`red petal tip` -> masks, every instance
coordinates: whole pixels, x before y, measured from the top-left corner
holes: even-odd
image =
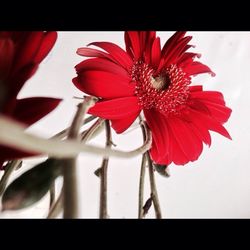
[[[217,76],[215,75],[217,74],[211,71],[210,75],[213,77]]]
[[[76,52],[76,54],[81,55],[81,49],[84,49],[82,48],[78,48]]]

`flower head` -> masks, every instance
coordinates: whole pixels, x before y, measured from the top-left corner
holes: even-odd
[[[214,131],[230,139],[230,136],[222,124],[227,121],[231,113],[231,109],[225,106],[225,102],[222,93],[215,91],[204,91],[202,86],[191,86],[193,76],[204,73],[214,74],[209,67],[195,60],[200,54],[192,53],[186,51],[192,47],[189,43],[192,37],[185,36],[185,32],[176,32],[161,49],[160,38],[152,31],[125,32],[126,51],[115,44],[108,42],[95,42],[90,44],[98,47],[102,50],[86,47],[78,49],[77,54],[93,58],[85,60],[76,66],[78,76],[73,79],[73,83],[83,92],[100,98],[99,102],[89,110],[89,113],[106,119],[110,119],[113,127],[117,133],[121,133],[129,127],[143,110],[148,125],[152,132],[153,138],[153,143],[150,151],[152,159],[159,164],[169,164],[173,162],[178,165],[183,165],[191,161],[197,160],[203,149],[203,142],[210,146],[211,142],[210,131]]]
[[[56,42],[57,36],[57,32],[46,32],[40,31],[38,32],[0,32],[0,113],[8,116],[13,119],[23,123],[28,127],[55,109],[61,100],[56,98],[36,97],[17,99],[17,95],[25,83],[36,71],[39,65],[51,50]],[[4,162],[4,161],[32,155],[30,152],[24,152],[17,149],[6,147],[0,144],[0,170]]]

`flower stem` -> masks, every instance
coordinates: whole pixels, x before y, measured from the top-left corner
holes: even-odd
[[[63,217],[66,218],[71,218],[69,219],[77,218],[78,214],[78,195],[77,182],[77,178],[76,159],[74,158],[70,159],[67,159],[63,160],[63,168],[64,190],[64,202],[63,206],[64,208],[64,212]]]
[[[141,219],[144,217],[143,205],[144,201],[144,183],[145,177],[146,161],[146,156],[145,152],[142,156],[141,167],[140,175],[139,190],[139,197],[138,214],[138,218]]]
[[[86,130],[81,133],[81,141],[84,145],[88,140],[90,140],[92,137],[100,127],[103,123],[105,120],[101,118],[99,118],[90,128]]]
[[[67,128],[59,132],[52,137],[50,138],[52,139],[56,138],[58,139],[62,139],[67,136],[68,132],[70,128],[70,127]],[[83,120],[82,126],[92,121],[98,117],[92,116],[87,117],[84,121]]]
[[[63,187],[61,191],[61,192],[55,203],[54,203],[50,209],[49,213],[47,217],[49,219],[55,218],[59,215],[63,208]]]
[[[104,157],[103,160],[101,168],[100,181],[100,200],[99,217],[102,219],[106,219],[108,218],[107,207],[107,171],[108,167],[109,157]],[[109,119],[105,121],[106,137],[106,148],[111,148],[112,144],[111,131]]]
[[[160,205],[157,190],[155,180],[153,164],[149,154],[149,151],[148,151],[144,154],[146,159],[145,160],[147,159],[149,171],[150,184],[151,192],[151,198],[153,202],[155,211],[155,214],[157,219],[161,219],[162,217]],[[143,189],[144,179],[145,173],[142,173],[145,172],[145,167],[144,165],[144,170],[143,170],[143,166],[142,164],[141,171],[140,180],[139,199],[139,218],[141,218],[144,216],[143,205],[143,197],[141,193],[143,193]],[[144,122],[141,116],[139,116],[140,123],[144,141],[145,141],[145,138],[147,138],[147,134],[149,134],[148,128],[146,124]]]
[[[150,157],[149,152],[146,153],[147,157],[149,172],[150,183],[151,191],[151,198],[152,198],[155,211],[155,214],[157,219],[161,219],[162,217],[160,205],[157,191],[156,186],[154,172],[152,161]]]
[[[50,197],[50,202],[49,207],[51,208],[53,206],[55,199],[55,181],[52,182],[54,183],[52,183],[49,191]]]
[[[6,187],[9,179],[14,170],[17,170],[22,161],[20,160],[14,160],[10,162],[9,162],[4,171],[4,173],[0,181],[0,196],[2,195],[5,190]],[[59,139],[63,139],[67,134],[69,130],[69,128],[67,128],[63,130],[51,137],[51,139],[55,138]],[[97,118],[98,117],[92,116],[88,116],[84,121],[82,125],[84,125],[88,123]],[[50,190],[50,204],[51,206],[54,200],[54,193],[53,189],[55,188],[53,183],[53,187]]]
[[[152,138],[150,132],[145,143],[141,146],[135,149],[128,151],[123,151],[115,149],[105,149],[99,146],[85,145],[80,143],[75,140],[70,139],[62,141],[57,138],[49,139],[45,139],[41,137],[35,135],[29,134],[24,131],[26,128],[19,123],[12,120],[0,114],[0,140],[1,144],[11,147],[20,148],[25,151],[49,155],[49,157],[60,158],[70,157],[74,157],[78,154],[82,152],[86,154],[108,156],[113,156],[121,158],[131,158],[142,154],[151,148]]]
[[[144,182],[145,178],[146,162],[146,155],[145,152],[142,156],[141,167],[139,185],[139,194],[138,211],[138,218],[141,219],[144,217],[143,202],[144,204]],[[143,142],[145,143],[147,136],[147,130],[146,125],[145,125],[141,116],[140,114],[139,119],[140,125],[142,133],[143,138]]]
[[[4,171],[4,173],[0,181],[0,195],[1,197],[4,192],[8,183],[10,177],[13,171],[20,165],[21,161],[22,160],[14,160],[9,163],[8,164],[6,167]]]
[[[63,205],[64,209],[63,218],[77,218],[78,214],[78,206],[77,173],[77,169],[76,158],[70,158],[63,160],[63,175],[64,181],[63,185],[64,189],[63,196],[64,196],[63,201]],[[91,97],[85,97],[84,102],[78,105],[78,109],[74,118],[68,134],[68,139],[77,139],[78,137],[80,128],[85,115],[90,107],[94,104],[94,99]]]

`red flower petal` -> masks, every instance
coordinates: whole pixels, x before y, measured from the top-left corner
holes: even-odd
[[[173,35],[169,38],[165,44],[162,49],[162,55],[163,57],[168,53],[176,46],[177,42],[185,36],[186,32],[182,31],[177,31],[179,32],[175,32],[174,35]]]
[[[225,102],[222,93],[215,91],[199,91],[196,85],[196,91],[192,91],[194,90],[193,86],[191,89],[190,98],[193,104],[188,103],[191,109],[189,116],[192,117],[192,121],[199,129],[203,129],[200,127],[206,127],[206,129],[212,130],[217,132],[230,139],[232,139],[228,133],[225,129],[221,124],[225,123],[229,118],[231,114],[231,109],[225,106]],[[202,110],[201,108],[196,108],[201,104],[206,107],[206,110]],[[204,123],[204,119],[208,119],[207,123]],[[197,111],[196,116],[192,111]],[[208,142],[211,143],[211,139],[209,138]],[[201,117],[197,114],[202,114],[202,119]]]
[[[129,77],[125,77],[121,75],[111,73],[102,71],[93,71],[89,70],[87,71],[82,71],[77,77],[73,79],[73,82],[77,88],[86,93],[97,97],[106,98],[114,98],[128,96],[133,96],[134,92],[135,84],[131,83]]]
[[[94,42],[89,44],[89,45],[93,45],[101,48],[108,52],[117,62],[118,63],[125,68],[128,69],[132,66],[133,62],[132,60],[126,52],[121,48],[117,45],[113,43],[107,42]]]
[[[200,126],[200,128],[198,128],[197,123],[196,125],[194,121],[193,121],[189,123],[186,123],[187,125],[193,132],[201,142],[203,142],[210,147],[211,143],[211,137],[209,131],[205,128],[203,127],[205,126]]]
[[[167,156],[158,163],[162,164],[166,164],[167,165],[173,162],[174,163],[177,165],[183,165],[187,163],[189,161],[185,154],[181,148],[174,135],[171,129],[169,129],[169,133],[170,141],[169,139],[170,145],[169,147],[172,149],[172,154],[169,156]]]
[[[207,107],[212,117],[216,119],[218,121],[223,124],[223,123],[227,122],[231,114],[232,110],[224,105],[218,104],[211,101],[203,100],[203,104]]]
[[[140,48],[142,53],[146,53],[146,54],[148,53],[149,55],[149,59],[150,57],[152,45],[156,37],[156,32],[154,31],[138,31],[140,44]]]
[[[154,31],[144,31],[140,32],[142,38],[141,41],[141,48],[142,54],[144,57],[144,61],[149,64],[150,64],[151,58],[151,53],[153,44],[156,38],[156,32]]]
[[[186,162],[191,161],[197,160],[202,151],[203,147],[202,142],[195,134],[185,121],[178,118],[177,118],[171,117],[173,118],[168,119],[168,124],[172,131],[177,143],[178,143],[181,149],[187,158],[189,160]],[[175,162],[175,159],[172,160]]]
[[[126,118],[138,113],[141,109],[138,104],[138,100],[137,97],[123,97],[125,98],[121,98],[105,101],[101,101],[95,104],[95,106],[89,109],[89,113],[96,116],[106,119],[111,119],[109,120],[118,119],[126,119]]]
[[[31,152],[25,152],[18,149],[12,148],[11,148],[4,146],[0,145],[0,171],[2,168],[2,166],[5,161],[17,159],[21,159],[25,157],[29,157],[37,155],[37,153]]]
[[[181,67],[185,67],[187,65],[192,63],[195,58],[195,57],[200,58],[201,56],[201,54],[194,53],[188,52],[184,53],[178,60],[178,65]]]
[[[158,36],[154,41],[152,46],[151,55],[151,64],[153,68],[157,68],[159,64],[161,57],[161,48],[160,39]]]
[[[124,132],[131,125],[139,115],[141,111],[142,110],[138,110],[137,112],[131,115],[126,117],[127,118],[121,119],[111,120],[111,123],[113,128],[118,134]]]
[[[233,139],[231,137],[225,128],[214,118],[201,112],[197,111],[193,109],[190,109],[190,118],[191,116],[193,121],[194,120],[198,119],[202,122],[204,127],[205,127],[209,130],[215,131],[216,132],[220,134],[229,139]]]
[[[46,57],[53,47],[57,39],[57,32],[46,32],[45,34],[44,32],[43,40],[42,38],[41,44],[33,60],[34,62],[38,64],[39,63]]]
[[[184,111],[180,118],[172,116],[173,117],[166,117],[157,112],[153,113],[152,110],[143,110],[148,124],[152,132],[153,138],[153,143],[150,151],[152,159],[157,163],[162,164],[169,164],[173,162],[177,165],[183,165],[191,161],[197,160],[203,149],[203,142],[210,146],[211,142],[211,137],[208,130],[212,130],[219,133],[228,138],[230,138],[230,136],[225,129],[216,119],[211,113],[207,114],[209,110],[208,108],[204,110],[199,108],[195,107],[196,110],[192,109],[185,112]],[[199,91],[200,86],[194,86],[194,90]]]
[[[17,72],[16,74],[12,74],[9,80],[9,93],[11,97],[16,97],[18,93],[23,86],[26,81],[35,73],[39,65],[29,64],[24,67],[23,67],[21,71]]]
[[[199,131],[200,138],[201,138],[203,142],[209,146],[211,145],[211,137],[207,126],[205,125],[204,124],[200,118],[195,116],[189,108],[186,113],[186,115],[182,114],[182,118],[190,122],[189,126],[192,126],[195,131]],[[187,116],[189,117],[186,117]]]
[[[122,67],[111,61],[107,60],[103,58],[94,58],[92,59],[88,59],[83,61],[77,65],[76,64],[75,68],[78,74],[79,73],[84,70],[102,71],[106,71],[107,72],[112,73],[123,76],[124,77],[129,77],[128,72]]]
[[[107,59],[116,63],[117,63],[115,59],[110,55],[102,51],[96,49],[90,48],[79,48],[76,53],[79,55],[87,57],[98,57]]]
[[[162,158],[168,153],[170,145],[169,144],[169,134],[167,124],[166,126],[167,121],[166,117],[154,110],[144,110],[145,117],[148,125],[152,133],[153,140],[154,144],[152,146],[151,152],[151,156],[156,163],[159,163]]]
[[[35,58],[36,54],[38,51],[42,41],[44,33],[42,31],[40,32],[30,32],[28,36],[26,37],[25,44],[22,45],[22,47],[19,47],[19,51],[17,51],[17,54],[15,60],[15,65],[13,69],[14,72],[16,72],[20,70],[20,69],[28,64],[32,63],[34,58]]]
[[[212,91],[203,91],[201,92],[191,93],[191,97],[194,102],[197,102],[197,100],[205,105],[209,111],[210,115],[219,122],[223,124],[224,123],[228,120],[231,114],[232,110],[229,108],[225,106],[225,102],[223,96],[220,92]]]
[[[210,115],[211,115],[211,113],[209,109],[204,103],[203,101],[196,99],[192,99],[188,101],[187,104],[190,108],[191,106],[191,108],[204,113]]]
[[[148,42],[147,39],[147,31],[140,31],[138,32],[139,34],[139,38],[141,51],[142,55],[144,53],[145,55],[146,46],[148,45],[147,42]]]
[[[199,85],[195,85],[197,86],[190,86],[189,89],[192,95],[192,92],[197,92],[197,91],[201,92],[203,90],[203,86]]]
[[[45,116],[52,111],[58,106],[61,101],[61,99],[50,98],[42,97],[32,97],[30,98],[26,98],[17,100],[16,105],[16,107],[12,115],[12,117],[25,124],[30,125],[36,122]]]
[[[138,31],[128,31],[123,35],[125,36],[126,50],[127,52],[130,56],[132,59],[133,57],[136,62],[141,56],[141,53],[140,40]]]
[[[215,76],[215,73],[207,66],[199,62],[196,62],[196,61],[191,64],[190,64],[183,68],[185,72],[189,74],[190,75],[195,75],[205,73],[209,73],[213,76]]]
[[[222,93],[217,91],[198,91],[194,92],[191,92],[190,94],[190,98],[193,99],[199,99],[201,101],[208,101],[222,105],[226,105],[225,104],[224,98]]]
[[[175,63],[177,58],[179,57],[184,53],[187,45],[192,38],[190,35],[179,40],[177,44],[173,47],[171,51],[164,55],[164,65],[168,65],[172,63]]]
[[[4,80],[7,76],[10,70],[12,63],[14,52],[14,46],[13,42],[9,39],[1,39],[0,37],[0,82]]]

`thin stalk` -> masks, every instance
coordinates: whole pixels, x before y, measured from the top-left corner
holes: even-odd
[[[144,204],[144,184],[145,180],[146,162],[146,156],[145,152],[142,156],[141,166],[139,184],[139,194],[138,211],[138,218],[141,219],[144,217],[144,212],[143,208]],[[142,118],[140,114],[139,119],[140,125],[142,133],[143,140],[144,144],[147,138],[147,133],[148,131],[145,123],[144,123]]]
[[[49,207],[51,208],[53,205],[55,201],[55,180],[54,180],[51,186],[49,191],[50,197],[50,202]]]
[[[84,144],[89,140],[100,127],[103,123],[105,120],[101,118],[99,118],[90,128],[86,130],[81,133],[81,142]]]
[[[10,177],[14,170],[20,165],[21,161],[22,160],[14,160],[9,163],[8,164],[5,168],[4,173],[0,181],[0,195],[1,197],[4,192],[8,183]]]
[[[50,138],[52,139],[56,138],[58,139],[62,139],[67,136],[69,131],[70,127],[67,128],[59,132]],[[98,117],[93,116],[89,116],[91,117],[88,117],[83,121],[82,126],[92,121]]]
[[[140,175],[139,188],[139,196],[138,213],[138,218],[141,219],[144,217],[144,212],[143,208],[144,204],[144,184],[145,178],[146,162],[146,155],[145,152],[142,156],[141,167]]]
[[[106,219],[108,218],[107,205],[107,173],[108,167],[109,157],[104,157],[103,160],[101,168],[100,181],[100,200],[99,217],[102,219]],[[105,121],[106,139],[106,148],[111,148],[112,144],[111,131],[109,119]]]
[[[147,157],[149,173],[150,183],[151,192],[151,196],[153,203],[155,211],[155,214],[157,219],[161,219],[162,217],[161,209],[156,186],[154,172],[154,170],[151,158],[150,157],[149,152],[146,153]]]
[[[64,190],[63,199],[64,200],[63,205],[64,209],[63,218],[77,218],[78,214],[78,201],[77,178],[77,170],[76,157],[74,158],[70,158],[63,160],[63,175],[64,181],[63,186]],[[68,139],[78,139],[79,132],[80,128],[85,115],[90,107],[94,105],[94,99],[91,97],[86,97],[82,103],[78,105],[78,109],[74,118],[71,126],[69,130]]]
[[[77,179],[76,158],[71,158],[63,160],[63,173],[64,185],[64,202],[63,206],[64,210],[63,218],[72,219],[77,218],[78,214],[78,198]]]
[[[0,116],[0,140],[1,144],[12,147],[19,148],[26,151],[30,152],[34,152],[48,155],[50,157],[61,158],[70,157],[74,157],[83,151],[86,154],[108,156],[113,156],[121,158],[131,158],[139,155],[144,153],[151,147],[152,139],[150,132],[145,143],[141,146],[133,150],[127,151],[123,151],[115,149],[105,149],[99,146],[85,145],[80,143],[75,140],[70,139],[62,141],[58,139],[45,139],[41,137],[24,132],[25,127],[20,124],[1,115]]]
[[[22,161],[20,160],[13,160],[7,165],[4,171],[4,173],[0,181],[0,196],[2,195],[5,190],[10,177],[13,172],[14,171],[18,169]],[[55,138],[59,139],[63,139],[68,133],[69,129],[69,127],[63,130],[51,137],[51,139]],[[89,116],[91,117],[86,118],[82,124],[82,126],[88,123],[97,118],[98,117],[93,116]],[[52,204],[54,198],[53,189],[53,187],[50,191],[51,198],[50,199],[50,204]]]
[[[59,196],[56,201],[51,208],[47,217],[49,219],[55,218],[62,212],[63,208],[63,187]]]
[[[153,164],[148,151],[143,155],[145,162],[142,162],[139,191],[139,218],[143,218],[144,214],[143,207],[143,188],[145,172],[146,159],[148,163],[149,176],[151,193],[151,198],[153,202],[154,206],[155,214],[157,219],[161,219],[162,217],[160,204],[155,182],[154,169]],[[141,116],[139,116],[141,127],[144,142],[149,129],[142,119]]]

